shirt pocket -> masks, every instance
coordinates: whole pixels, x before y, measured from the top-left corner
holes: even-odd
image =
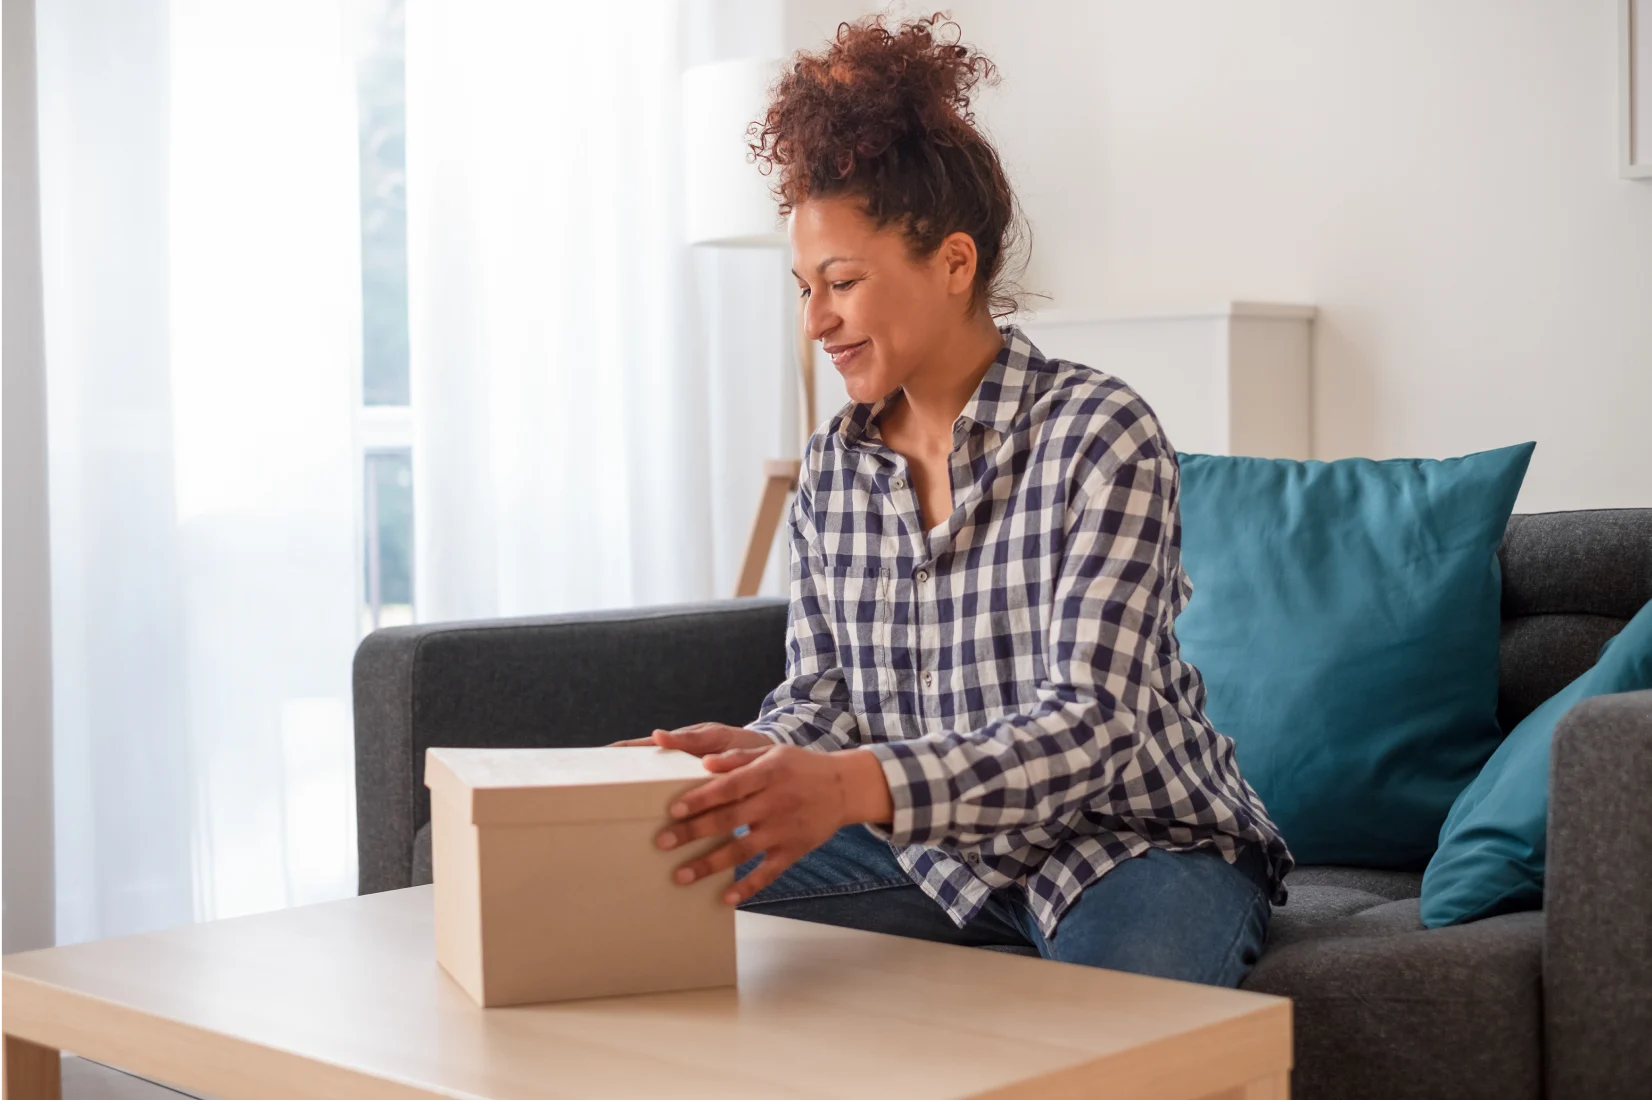
[[[894,697],[896,685],[892,659],[894,617],[892,568],[860,559],[843,559],[827,565],[834,606],[839,660],[857,710],[867,713],[884,707]]]

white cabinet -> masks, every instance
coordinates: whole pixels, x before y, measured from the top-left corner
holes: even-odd
[[[1119,377],[1137,391],[1154,410],[1177,452],[1301,459],[1312,458],[1310,387],[1314,306],[1233,302],[1206,308],[1138,314],[1098,315],[1056,310],[1024,315],[1016,320],[1044,355],[1087,364]]]

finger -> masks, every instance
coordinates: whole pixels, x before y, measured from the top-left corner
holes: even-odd
[[[661,728],[655,728],[648,737],[625,739],[611,743],[615,746],[640,747],[651,747],[656,746],[669,747],[662,738],[671,738],[676,731],[672,731]]]
[[[703,755],[709,751],[713,751],[721,747],[722,742],[713,723],[702,723],[672,730],[659,729],[654,731],[653,738],[655,743],[662,747],[686,751],[696,755]]]
[[[638,738],[621,740],[611,743],[610,747],[656,747],[656,741],[651,737],[646,738]]]
[[[711,722],[699,722],[680,727],[659,730],[655,732],[675,736],[691,736],[702,735],[719,724]]]
[[[724,894],[722,900],[729,905],[736,905],[751,897],[776,879],[795,862],[797,857],[787,849],[778,847],[765,850],[763,859],[753,870],[737,881]]]
[[[760,796],[723,806],[667,828],[656,835],[656,846],[665,849],[677,847],[690,840],[729,833],[741,825],[754,826],[764,818],[769,811],[767,800]]]
[[[738,802],[757,793],[769,784],[769,772],[758,761],[710,780],[680,795],[669,807],[670,817],[679,820],[687,819],[724,804]]]
[[[675,870],[673,877],[677,883],[685,885],[734,866],[764,851],[764,834],[754,831],[745,836],[732,839],[711,852],[681,865]]]
[[[719,772],[728,772],[751,763],[770,750],[773,746],[758,747],[726,750],[703,757],[703,764],[708,771]]]

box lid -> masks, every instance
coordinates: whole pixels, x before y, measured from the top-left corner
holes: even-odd
[[[699,758],[674,749],[611,746],[592,748],[521,749],[427,748],[424,783],[434,795],[462,811],[470,822],[478,824],[542,824],[649,818],[666,819],[669,802],[677,795],[711,778]]]

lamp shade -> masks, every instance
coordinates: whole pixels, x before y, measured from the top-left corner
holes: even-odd
[[[769,87],[779,77],[780,60],[756,58],[717,62],[688,68],[682,77],[686,165],[687,237],[690,244],[759,247],[783,246],[788,242],[769,186],[770,180],[748,158],[747,127],[765,112]]]

